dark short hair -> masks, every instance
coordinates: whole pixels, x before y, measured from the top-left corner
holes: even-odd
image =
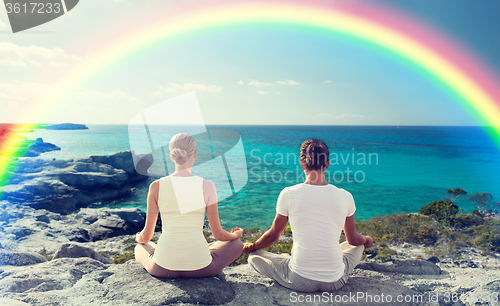
[[[301,145],[300,150],[300,162],[304,165],[306,170],[314,170],[325,169],[328,163],[329,159],[329,151],[327,145],[322,141],[318,139],[306,139]]]

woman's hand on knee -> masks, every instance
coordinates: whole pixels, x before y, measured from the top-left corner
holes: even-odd
[[[235,227],[235,228],[231,230],[231,234],[232,234],[234,238],[231,240],[234,240],[240,238],[242,235],[243,230],[237,227]]]

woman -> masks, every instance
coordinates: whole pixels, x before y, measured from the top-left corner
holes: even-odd
[[[308,139],[302,143],[300,150],[300,164],[306,175],[306,179],[304,183],[285,188],[280,194],[277,203],[277,213],[271,228],[256,243],[246,243],[243,252],[250,253],[248,260],[251,266],[260,273],[273,279],[283,286],[294,290],[306,292],[325,291],[332,291],[340,289],[346,282],[349,274],[360,261],[364,248],[372,247],[373,239],[369,236],[363,236],[356,232],[354,215],[355,207],[352,195],[348,192],[329,184],[325,179],[325,171],[329,165],[329,152],[327,146],[321,141],[317,139]],[[270,246],[279,239],[289,221],[293,237],[292,255],[284,254],[279,255],[256,250]],[[339,239],[343,228],[348,241],[339,245]]]
[[[244,244],[238,239],[242,234],[242,230],[238,228],[233,229],[230,233],[221,228],[218,213],[216,188],[212,182],[191,174],[191,169],[197,157],[196,144],[194,138],[182,132],[173,137],[169,145],[170,157],[175,163],[176,170],[173,174],[154,181],[150,186],[147,201],[147,215],[144,229],[136,235],[136,240],[139,244],[135,247],[135,258],[149,273],[157,277],[170,278],[182,277],[187,278],[206,277],[216,275],[226,266],[240,256]],[[207,215],[212,234],[218,241],[209,245],[204,238],[203,229],[205,210]],[[159,210],[161,214],[162,224],[162,232],[157,245],[150,241],[153,236]]]

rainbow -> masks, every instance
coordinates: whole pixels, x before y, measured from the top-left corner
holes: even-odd
[[[160,44],[191,35],[198,35],[213,31],[222,31],[230,27],[253,25],[270,27],[277,26],[306,28],[354,39],[369,47],[381,50],[397,60],[403,61],[426,76],[430,80],[441,87],[487,131],[496,144],[500,149],[500,83],[496,75],[492,72],[471,53],[445,35],[403,13],[381,5],[370,2],[345,1],[327,2],[310,0],[284,1],[275,0],[257,1],[206,1],[199,5],[181,6],[173,10],[170,6],[167,13],[163,10],[147,9],[143,12],[137,12],[135,20],[139,20],[140,27],[113,39],[102,40],[99,49],[69,74],[61,77],[56,86],[65,90],[50,93],[27,117],[25,122],[37,122],[49,111],[68,97],[72,90],[93,80],[108,69],[127,61]],[[17,141],[3,141],[0,148],[0,157],[9,157],[9,150]],[[0,184],[6,180],[5,162],[0,167]]]

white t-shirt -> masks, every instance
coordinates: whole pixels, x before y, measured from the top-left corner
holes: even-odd
[[[277,213],[284,216],[288,216],[293,238],[292,254],[289,266],[292,271],[308,279],[325,282],[333,282],[341,278],[344,272],[344,265],[339,240],[341,232],[344,226],[346,217],[353,215],[356,209],[352,195],[347,191],[331,185],[312,185],[304,183],[282,189],[277,202]]]

